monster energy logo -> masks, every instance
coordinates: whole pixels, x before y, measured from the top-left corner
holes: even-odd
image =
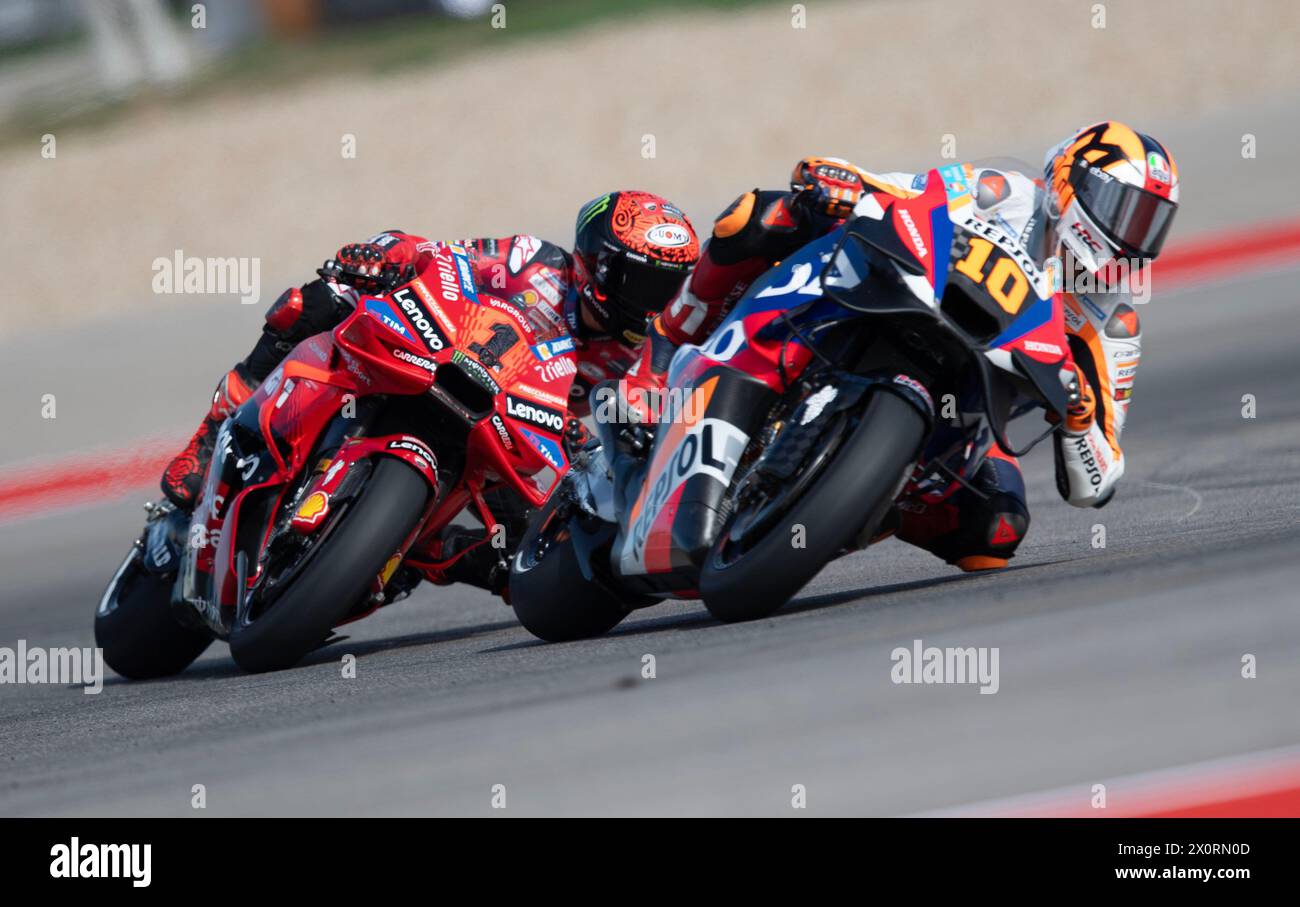
[[[593,219],[599,214],[608,209],[610,203],[611,195],[607,194],[599,198],[594,200],[586,205],[579,213],[576,230],[580,231]]]
[[[470,357],[460,350],[455,350],[452,355],[452,362],[459,366],[471,379],[485,388],[494,395],[499,394],[501,389],[484,366]]]

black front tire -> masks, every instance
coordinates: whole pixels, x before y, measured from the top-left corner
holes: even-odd
[[[712,616],[727,623],[767,617],[795,595],[866,527],[882,520],[910,464],[915,460],[926,431],[926,422],[916,408],[895,394],[880,391],[872,396],[859,422],[832,457],[814,483],[773,528],[735,560],[728,562],[721,554],[727,537],[725,529],[707,556],[701,572],[700,593]],[[803,525],[806,544],[802,547],[792,546],[791,526]]]
[[[534,517],[512,561],[509,593],[512,606],[522,625],[535,636],[547,642],[562,642],[603,635],[619,623],[628,613],[615,596],[584,576],[569,517],[561,509],[561,493],[552,495]]]
[[[421,516],[429,498],[429,485],[413,468],[392,457],[381,457],[357,499],[338,517],[341,522],[308,556],[309,560],[287,588],[260,616],[248,623],[235,622],[230,638],[231,654],[237,664],[248,672],[261,672],[291,668],[329,636],[330,631],[345,619],[366,594],[389,558],[398,550]]]
[[[97,610],[94,625],[96,645],[103,650],[105,662],[118,674],[132,680],[154,679],[174,675],[184,670],[209,646],[213,638],[208,631],[181,625],[175,617],[170,601],[174,576],[149,573],[134,556],[115,579],[108,593],[108,607]]]

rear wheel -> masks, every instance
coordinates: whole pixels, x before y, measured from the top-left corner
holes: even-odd
[[[520,622],[530,633],[548,642],[560,642],[602,635],[619,623],[628,614],[615,596],[584,576],[571,526],[572,517],[568,513],[563,494],[555,493],[534,517],[512,561],[510,584],[510,601]]]
[[[428,502],[429,486],[415,470],[393,457],[380,457],[359,496],[319,530],[325,536],[302,555],[303,563],[295,564],[291,581],[271,601],[258,602],[248,615],[237,618],[230,635],[231,655],[240,667],[252,673],[290,668],[327,638],[333,627],[344,621],[370,590],[372,583],[415,526]]]
[[[129,679],[151,679],[174,675],[184,670],[207,648],[213,638],[207,631],[182,625],[176,618],[170,604],[173,574],[159,575],[145,570],[141,564],[138,549],[128,557],[110,584],[96,613],[94,625],[96,645],[103,650],[105,662],[118,674]]]
[[[884,516],[924,438],[926,422],[914,407],[893,393],[878,392],[871,398],[856,425],[844,425],[842,436],[827,438],[795,481],[771,494],[742,497],[701,568],[700,593],[712,616],[728,622],[760,618],[771,614],[800,590],[865,528],[873,528]]]

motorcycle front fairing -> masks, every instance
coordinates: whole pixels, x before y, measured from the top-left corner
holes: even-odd
[[[695,573],[720,527],[719,505],[748,443],[751,432],[766,412],[771,392],[753,377],[702,358],[697,363],[699,370],[671,390],[678,392],[671,413],[665,413],[636,497],[623,512],[623,532],[614,547],[614,571],[626,577],[648,574],[676,574],[682,581],[668,584],[682,589],[694,588]]]
[[[958,183],[943,180],[940,171],[931,171],[924,194],[912,200],[870,196],[858,206],[859,215],[845,226],[845,241],[835,258],[867,262],[861,281],[827,281],[827,291],[847,306],[877,316],[930,321],[928,339],[939,344],[946,355],[959,357],[969,362],[973,384],[960,390],[964,410],[972,395],[986,415],[994,440],[1010,454],[1024,454],[1042,439],[1041,435],[1019,450],[1006,439],[1007,422],[1036,404],[1063,415],[1068,400],[1066,388],[1071,376],[1061,300],[1051,289],[1051,275],[1009,236],[971,213],[969,196]],[[901,242],[900,224],[915,231],[922,245],[909,248]],[[910,290],[911,300],[890,289]],[[925,247],[924,266],[915,250]]]
[[[219,637],[226,638],[239,597],[239,553],[245,554],[245,570],[252,572],[270,531],[269,520],[346,403],[356,406],[347,428],[353,433],[363,431],[376,391],[407,393],[427,388],[432,378],[422,370],[410,369],[406,375],[383,378],[364,369],[364,362],[346,358],[346,368],[337,368],[334,356],[349,357],[327,332],[303,340],[220,428],[199,505],[190,522],[189,554],[178,577],[174,598],[191,603]],[[435,486],[437,479],[431,453],[426,450],[389,449],[387,437],[378,445],[382,453],[406,459]],[[341,331],[364,316],[356,312],[334,330]],[[244,509],[255,500],[260,507],[251,520]]]
[[[619,504],[623,528],[611,551],[611,568],[636,591],[691,594],[697,581],[698,569],[725,521],[722,502],[752,435],[762,426],[773,403],[814,357],[814,352],[786,327],[778,332],[766,330],[793,311],[798,324],[814,329],[819,323],[854,315],[832,300],[822,298],[820,276],[840,238],[838,230],[804,247],[756,281],[704,344],[681,346],[669,367],[665,407],[648,461],[633,487],[639,491],[633,499]]]

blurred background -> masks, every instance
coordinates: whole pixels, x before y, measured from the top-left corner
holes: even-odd
[[[0,382],[58,395],[73,419],[42,419],[40,408],[6,395],[0,464],[135,440],[150,433],[185,433],[215,379],[252,344],[266,306],[288,285],[300,283],[342,244],[393,226],[439,238],[531,232],[567,244],[579,204],[612,188],[643,188],[683,205],[701,230],[741,190],[784,185],[794,161],[807,154],[841,155],[877,171],[1010,154],[1038,164],[1045,148],[1084,123],[1114,117],[1162,137],[1183,165],[1185,199],[1171,241],[1282,216],[1293,207],[1286,145],[1295,148],[1300,5],[1288,0],[1110,0],[996,0],[980,4],[936,0],[646,2],[638,0],[214,0],[0,0],[0,249],[21,249],[21,282],[8,281],[0,314]],[[152,262],[177,253],[204,258],[248,257],[260,263],[261,299],[154,294]],[[120,406],[119,393],[146,377],[167,376],[151,388],[148,405]],[[57,329],[80,353],[52,361],[38,341]],[[1243,157],[1245,135],[1259,135],[1257,155]]]
[[[1292,0],[659,0],[0,0],[0,644],[90,645],[91,608],[133,534],[160,465],[196,427],[217,378],[253,344],[268,304],[345,244],[393,227],[443,239],[531,232],[567,246],[580,204],[615,187],[654,190],[683,206],[701,231],[742,190],[784,186],[795,161],[808,154],[843,156],[871,170],[909,170],[1006,154],[1038,165],[1045,149],[1082,125],[1114,117],[1161,138],[1180,163],[1183,201],[1166,252],[1224,238],[1264,249],[1282,233],[1297,240],[1294,149],[1300,148],[1300,4]],[[1046,454],[1025,462],[1035,528],[1006,575],[972,578],[896,541],[838,561],[775,620],[724,628],[689,601],[643,612],[603,641],[536,647],[499,602],[466,587],[428,589],[354,627],[364,669],[355,684],[339,687],[335,646],[303,668],[271,677],[238,677],[220,645],[174,682],[114,686],[97,698],[55,686],[0,689],[1,812],[189,812],[189,784],[212,778],[214,812],[485,811],[490,781],[527,779],[519,809],[543,812],[784,812],[792,779],[813,784],[815,803],[849,812],[911,812],[1090,781],[1298,742],[1294,535],[1300,498],[1293,255],[1239,265],[1231,280],[1193,285],[1144,307],[1144,362],[1124,443],[1130,459],[1121,496],[1099,516],[1058,502]],[[998,696],[900,689],[886,681],[889,649],[922,634],[929,644],[1002,644],[1006,680]],[[177,255],[257,260],[262,298],[153,292],[153,261]],[[134,475],[130,496],[98,490],[61,511],[10,520],[1,506],[16,488],[54,489],[29,478],[50,462],[57,476]],[[640,655],[659,652],[662,679],[639,685]],[[1260,680],[1240,680],[1241,652],[1260,655]],[[1098,518],[1111,529],[1110,551],[1088,544]],[[1258,395],[1260,419],[1243,419],[1243,394]]]
[[[1045,149],[1082,124],[1115,117],[1160,137],[1177,156],[1184,176],[1183,205],[1169,243],[1287,216],[1294,205],[1287,148],[1299,146],[1300,5],[1288,0],[989,0],[811,0],[665,0],[212,0],[0,0],[0,249],[21,249],[21,281],[7,281],[0,313],[0,382],[25,394],[5,394],[0,466],[187,433],[217,376],[250,347],[267,306],[285,287],[303,282],[342,244],[394,227],[441,239],[530,232],[566,245],[580,204],[614,188],[641,188],[670,197],[705,231],[715,214],[746,188],[783,186],[794,162],[805,154],[841,155],[871,170],[920,169],[945,162],[1011,154],[1037,166]],[[261,297],[155,293],[153,262],[178,256],[256,261]],[[45,419],[39,403],[46,392],[57,396],[60,419]],[[46,342],[56,334],[76,355],[51,357]],[[124,406],[122,392],[147,380],[150,390]]]

